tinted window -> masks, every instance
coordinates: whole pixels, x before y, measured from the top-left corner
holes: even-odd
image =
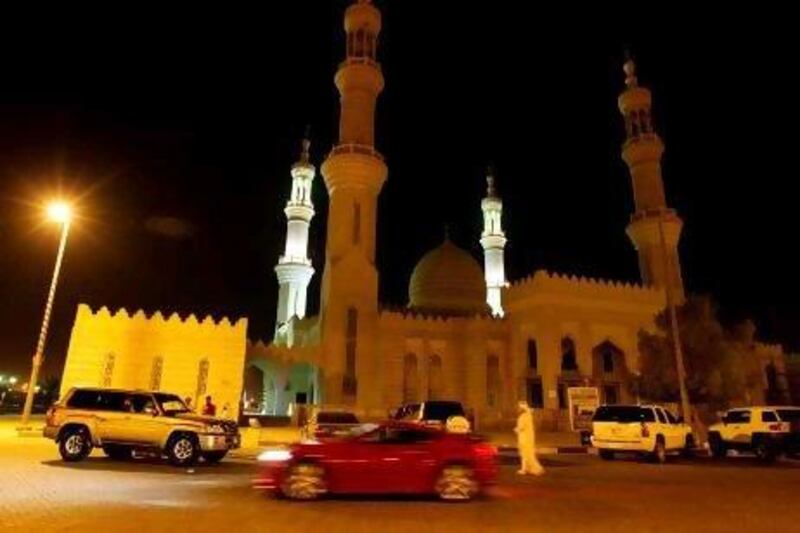
[[[652,409],[648,408],[643,408],[636,406],[601,406],[594,413],[593,421],[600,422],[619,422],[623,423],[640,422],[654,422],[655,418]]]
[[[322,412],[317,414],[317,423],[326,424],[358,424],[358,420],[355,414],[343,412]]]
[[[98,410],[111,411],[126,411],[131,410],[126,408],[126,399],[130,396],[122,392],[115,392],[103,391],[98,394],[96,408]]]
[[[777,422],[778,418],[776,413],[771,411],[765,411],[761,413],[761,421],[764,422]]]
[[[749,423],[751,416],[750,411],[730,411],[727,415],[727,423]]]
[[[425,405],[424,419],[445,422],[452,416],[465,416],[464,410],[460,403],[456,402],[427,402]]]
[[[655,409],[658,418],[658,422],[667,424],[667,419],[664,413],[661,409]]]
[[[664,413],[667,418],[668,422],[671,424],[677,424],[678,422],[677,418],[669,411],[665,409]]]
[[[131,406],[132,412],[141,414],[146,413],[148,409],[155,409],[155,404],[151,395],[145,394],[130,395]]]
[[[800,409],[779,409],[777,412],[780,417],[781,421],[790,422],[795,422],[800,421]]]
[[[398,411],[395,417],[396,419],[407,420],[413,420],[417,418],[419,414],[420,408],[420,404],[410,404],[401,407]]]
[[[76,409],[94,409],[97,404],[99,393],[98,391],[86,390],[76,390],[70,397],[67,403],[68,407]]]
[[[387,428],[385,434],[383,435],[382,442],[392,444],[408,444],[424,442],[432,440],[433,436],[432,432],[411,429]]]

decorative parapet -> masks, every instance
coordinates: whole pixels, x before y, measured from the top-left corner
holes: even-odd
[[[103,305],[96,312],[87,304],[79,304],[76,319],[76,323],[86,320],[108,320],[112,322],[136,322],[162,325],[186,325],[199,326],[205,328],[247,328],[247,319],[242,317],[233,321],[227,317],[223,317],[218,320],[209,315],[204,316],[200,320],[194,313],[182,316],[176,312],[171,313],[167,317],[160,311],[153,312],[148,315],[145,311],[140,309],[131,313],[123,307],[114,311]]]
[[[532,275],[512,283],[506,292],[506,297],[510,304],[516,301],[543,294],[555,294],[596,299],[637,302],[662,305],[665,299],[664,291],[655,287],[621,281],[596,279],[539,270]]]

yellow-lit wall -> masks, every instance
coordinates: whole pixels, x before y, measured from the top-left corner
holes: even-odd
[[[141,310],[130,316],[124,309],[112,314],[104,307],[95,313],[88,305],[80,304],[72,333],[61,385],[61,395],[74,386],[105,386],[130,389],[150,389],[155,359],[161,357],[163,361],[159,390],[179,394],[182,398],[190,397],[195,404],[204,400],[197,397],[199,369],[202,359],[208,360],[208,375],[206,393],[212,396],[219,416],[227,403],[229,417],[237,417],[242,386],[246,341],[247,319],[241,319],[232,324],[226,317],[217,323],[208,316],[200,322],[192,315],[182,320],[176,313],[166,319],[158,312],[148,318]],[[110,383],[106,383],[105,369],[109,354],[114,354],[113,370],[110,374]]]

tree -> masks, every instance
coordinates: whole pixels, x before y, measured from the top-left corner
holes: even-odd
[[[686,371],[686,384],[691,404],[704,404],[714,410],[726,409],[734,402],[751,403],[750,391],[758,385],[761,375],[758,360],[754,355],[755,337],[755,327],[749,320],[727,329],[718,321],[716,308],[710,298],[703,296],[693,296],[677,309],[680,336]],[[665,310],[656,317],[657,333],[639,331],[640,373],[633,381],[632,386],[635,394],[650,401],[667,402],[678,402],[680,398],[675,358],[669,331],[668,315]]]

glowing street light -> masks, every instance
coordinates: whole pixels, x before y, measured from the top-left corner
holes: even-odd
[[[32,360],[32,370],[29,382],[32,386],[27,387],[26,399],[23,411],[20,430],[30,430],[29,422],[39,371],[43,361],[46,340],[53,303],[72,216],[72,210],[69,204],[63,201],[49,203],[46,209],[47,218],[62,225],[60,242],[53,274],[45,308],[43,319],[35,353]]]
[[[17,377],[15,376],[13,376],[9,378],[9,382],[11,385],[15,385],[17,382]]]

